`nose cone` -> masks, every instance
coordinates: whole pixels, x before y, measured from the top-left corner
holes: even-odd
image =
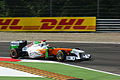
[[[86,54],[86,58],[91,58],[91,55],[90,54]]]
[[[82,50],[78,50],[79,53],[84,53],[86,52]]]

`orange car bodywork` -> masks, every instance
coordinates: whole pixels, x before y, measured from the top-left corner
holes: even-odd
[[[59,50],[63,50],[67,52],[71,51],[73,49],[69,48],[56,48],[52,49],[48,49],[49,51],[48,50],[50,56],[51,55],[57,55],[57,53]],[[36,50],[43,54],[44,55],[39,57],[45,57],[46,49],[40,49]]]

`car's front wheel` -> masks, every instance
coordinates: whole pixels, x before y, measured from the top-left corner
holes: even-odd
[[[59,50],[57,53],[56,58],[58,61],[62,61],[66,60],[66,52],[63,50]]]

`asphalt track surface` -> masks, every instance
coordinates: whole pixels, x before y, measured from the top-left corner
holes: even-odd
[[[79,48],[85,51],[87,52],[85,53],[90,53],[92,55],[93,59],[94,60],[88,61],[81,61],[83,62],[78,61],[74,62],[69,61],[63,62],[66,63],[74,65],[86,67],[99,70],[105,71],[113,73],[120,74],[120,44],[111,44],[95,43],[72,43],[56,42],[52,42],[49,44],[53,44],[51,45],[58,47],[75,48]],[[7,42],[0,42],[0,57],[9,57],[9,43]]]

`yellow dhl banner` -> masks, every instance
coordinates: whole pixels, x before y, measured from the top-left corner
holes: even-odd
[[[96,31],[96,17],[13,17],[15,18],[11,17],[1,17],[0,20],[0,31]]]

